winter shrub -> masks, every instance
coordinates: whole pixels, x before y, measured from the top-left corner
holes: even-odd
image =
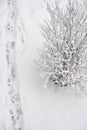
[[[41,32],[45,40],[44,44],[43,42],[43,46],[39,51],[39,58],[36,62],[37,69],[40,76],[42,75],[42,78],[47,80],[47,82],[50,82],[57,85],[59,87],[69,87],[76,83],[75,76],[76,78],[77,72],[77,71],[81,63],[82,57],[87,47],[87,3],[83,1],[83,3],[80,3],[77,1],[76,0],[72,1],[69,0],[67,5],[65,9],[61,8],[60,9],[60,4],[57,0],[55,3],[55,6],[53,7],[47,3],[47,10],[49,14],[50,17],[48,18],[44,21],[44,25],[41,25]],[[85,58],[85,62],[86,64],[86,60]]]

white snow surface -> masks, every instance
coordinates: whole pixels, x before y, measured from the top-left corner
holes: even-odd
[[[22,60],[23,65],[20,69],[20,76],[22,80],[21,85],[21,95],[23,107],[24,115],[25,126],[25,130],[65,130],[87,130],[87,97],[74,92],[66,88],[50,89],[48,88],[46,89],[41,86],[44,84],[41,85],[37,83],[35,79],[32,78],[33,73],[31,68],[31,66],[29,70],[29,64],[33,61],[27,61],[28,56],[25,56],[23,62]]]
[[[43,24],[43,19],[47,17],[47,15],[48,15],[46,11],[45,4],[40,0],[33,0],[31,3],[31,0],[26,0],[25,2],[21,0],[20,10],[22,14],[25,25],[27,28],[29,43],[23,58],[20,63],[19,67],[20,83],[21,89],[20,87],[21,93],[21,97],[23,106],[24,116],[25,126],[25,130],[87,130],[87,97],[83,96],[82,96],[67,89],[59,88],[56,90],[50,89],[46,89],[42,88],[43,84],[37,84],[36,80],[32,78],[34,74],[34,77],[37,77],[32,70],[33,58],[35,58],[37,54],[37,49],[41,44],[42,46],[43,39],[40,34],[38,24],[39,26],[42,22]],[[23,7],[25,7],[26,5],[27,9]],[[27,3],[27,5],[25,4],[23,3]],[[29,11],[28,9],[29,6]]]
[[[28,38],[29,42],[27,46],[26,52],[24,54],[21,60],[19,61],[18,66],[19,77],[20,85],[20,92],[22,104],[24,115],[24,120],[25,130],[87,130],[87,96],[79,95],[79,94],[65,88],[51,89],[46,89],[41,86],[43,86],[43,82],[39,84],[35,80],[37,76],[38,75],[34,75],[34,73],[32,69],[33,63],[33,58],[35,58],[37,54],[37,49],[42,43],[43,39],[39,31],[39,29],[38,25],[42,23],[44,18],[47,16],[45,5],[42,0],[19,0],[18,3],[18,7],[25,26],[28,34]],[[3,106],[3,95],[2,91],[0,91],[0,130],[6,130],[5,127],[5,123]],[[0,86],[1,90],[3,90],[2,89]]]

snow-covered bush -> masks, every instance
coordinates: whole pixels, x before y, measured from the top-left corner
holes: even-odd
[[[67,5],[65,9],[61,8],[60,9],[60,5],[58,1],[55,2],[54,7],[47,3],[47,9],[49,14],[49,18],[48,18],[44,21],[44,25],[41,25],[41,32],[43,36],[45,39],[45,41],[42,48],[40,49],[39,54],[39,58],[36,62],[37,66],[37,69],[41,78],[42,75],[42,78],[46,79],[46,81],[57,85],[57,86],[64,87],[71,86],[75,82],[77,81],[72,79],[75,79],[77,71],[81,62],[80,63],[83,54],[87,47],[87,3],[83,1],[84,2],[80,3],[77,1],[76,0],[72,1],[69,0]]]

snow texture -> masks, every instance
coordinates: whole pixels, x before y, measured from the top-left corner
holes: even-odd
[[[20,60],[18,58],[18,69],[19,75],[20,93],[22,104],[23,111],[24,115],[24,119],[25,129],[23,130],[87,130],[87,97],[76,92],[76,93],[66,88],[65,89],[61,88],[55,89],[47,89],[43,88],[44,82],[45,81],[41,81],[40,83],[37,82],[36,77],[37,77],[34,73],[32,68],[33,64],[33,59],[38,56],[37,55],[37,48],[41,46],[44,40],[40,33],[40,31],[38,25],[42,24],[43,23],[43,19],[47,17],[48,15],[47,11],[46,10],[46,5],[43,1],[39,0],[18,0],[17,2],[19,11],[25,27],[28,38],[28,43],[24,54]],[[7,114],[6,113],[4,109],[6,107],[4,103],[5,102],[4,95],[4,87],[0,86],[0,130],[7,130],[5,123],[6,119],[8,119],[8,117],[4,116]],[[1,70],[2,64],[0,61],[0,74],[2,70],[2,68]],[[66,2],[67,1],[63,0],[62,5],[63,7]],[[0,54],[0,60],[2,60],[1,57],[1,51]],[[0,79],[3,79],[2,78],[0,75]],[[4,2],[2,0],[0,2]],[[84,86],[86,85],[84,82]],[[5,9],[4,11],[1,12],[5,12]],[[5,72],[4,75],[2,76],[5,76]],[[0,81],[1,84],[1,80]]]

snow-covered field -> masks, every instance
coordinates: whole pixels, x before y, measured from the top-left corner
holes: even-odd
[[[43,39],[40,34],[38,25],[36,24],[40,24],[42,23],[45,16],[47,16],[44,3],[40,0],[18,0],[18,5],[20,12],[22,18],[27,31],[29,43],[28,43],[26,51],[23,56],[21,60],[19,61],[18,66],[20,85],[20,91],[22,103],[23,110],[24,114],[24,118],[25,130],[87,130],[87,97],[78,94],[68,90],[68,89],[59,88],[56,90],[52,89],[48,89],[42,88],[43,82],[42,85],[38,84],[35,79],[33,79],[33,74],[32,70],[33,58],[35,58],[37,54],[37,49],[42,43]],[[4,112],[3,107],[4,107],[3,103],[2,92],[0,92],[1,97],[0,100],[0,130],[5,130],[4,126],[5,126]],[[35,78],[37,76],[35,75],[34,75]]]
[[[57,90],[50,89],[52,90],[42,88],[40,84],[39,86],[33,78],[32,80],[32,67],[31,67],[33,63],[32,59],[36,57],[37,53],[37,50],[36,50],[42,43],[43,39],[40,34],[38,25],[42,23],[44,18],[48,15],[47,14],[44,3],[42,1],[38,0],[33,0],[32,2],[28,0],[25,1],[27,2],[21,1],[20,11],[21,10],[22,11],[22,15],[24,19],[25,26],[29,27],[27,29],[29,42],[28,46],[29,46],[25,53],[23,58],[21,62],[22,65],[19,70],[21,82],[20,87],[21,85],[20,91],[21,89],[21,95],[24,113],[25,126],[25,130],[87,130],[87,97],[76,94],[73,92],[66,89],[63,89],[61,88]],[[25,7],[26,5],[27,9]],[[28,3],[27,5],[25,4]],[[29,6],[29,10],[28,8]]]
[[[22,61],[23,65],[20,69],[20,76],[22,80],[21,85],[21,95],[24,113],[24,117],[26,130],[66,130],[87,130],[87,97],[83,96],[80,95],[68,90],[69,89],[59,88],[57,90],[49,89],[42,88],[42,86],[37,84],[35,80],[32,79],[31,68],[29,71],[29,65],[31,62],[26,60],[29,57],[25,56],[24,60]]]

